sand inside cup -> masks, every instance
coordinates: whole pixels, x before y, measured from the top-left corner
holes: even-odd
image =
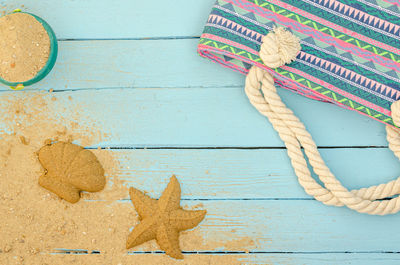
[[[46,64],[48,60],[50,52],[50,40],[47,32],[41,23],[32,16],[25,13],[14,13],[0,18],[0,77],[9,82],[24,82],[34,78],[37,74]]]

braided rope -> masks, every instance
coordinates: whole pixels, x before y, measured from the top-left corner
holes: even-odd
[[[377,200],[400,194],[400,178],[387,183],[358,190],[349,191],[339,182],[326,165],[319,152],[317,146],[303,124],[283,102],[277,93],[272,75],[266,71],[256,67],[252,67],[246,79],[245,91],[252,105],[263,115],[267,117],[285,144],[293,167],[300,183],[308,194],[327,205],[344,206],[362,213],[378,215],[392,214],[400,211],[400,197],[382,201]],[[278,29],[264,37],[260,55],[264,63],[269,67],[273,68],[289,62],[294,58],[300,49],[300,45],[297,38],[282,29]],[[400,160],[400,131],[387,125],[387,138],[389,142],[389,147]],[[325,187],[316,182],[312,176],[301,148],[304,147],[304,152],[311,166]],[[391,107],[399,110],[393,109],[393,113],[398,113],[400,118],[400,105],[395,104]]]

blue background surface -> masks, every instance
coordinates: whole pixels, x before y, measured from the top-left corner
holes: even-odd
[[[379,217],[359,214],[344,208],[327,207],[307,196],[297,182],[282,143],[270,124],[249,103],[243,91],[244,76],[210,62],[198,56],[196,52],[197,42],[214,0],[141,1],[137,0],[42,0],[1,1],[10,10],[24,5],[24,10],[44,18],[54,29],[59,40],[59,58],[53,72],[44,80],[26,91],[53,89],[58,103],[66,109],[64,115],[69,115],[67,97],[72,96],[75,102],[86,106],[85,113],[102,126],[103,132],[110,136],[89,147],[121,148],[113,151],[120,156],[122,168],[127,168],[121,173],[130,185],[149,191],[154,197],[163,190],[170,174],[178,175],[182,183],[184,204],[191,205],[201,202],[209,213],[200,228],[205,237],[212,234],[221,247],[202,245],[183,250],[197,253],[185,255],[211,255],[210,262],[217,257],[235,255],[248,264],[400,264],[399,247],[400,215]],[[284,100],[304,122],[312,134],[329,166],[346,187],[353,189],[389,181],[398,175],[400,165],[387,148],[384,125],[355,113],[329,104],[312,101],[287,91],[279,91]],[[0,93],[15,93],[4,87],[0,87]],[[233,240],[237,243],[228,245],[223,242]],[[84,117],[78,118],[81,125],[85,123]],[[149,257],[161,253],[148,253]]]

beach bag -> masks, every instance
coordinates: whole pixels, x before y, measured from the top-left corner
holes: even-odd
[[[268,118],[286,146],[292,165],[300,183],[308,194],[327,205],[345,206],[358,212],[379,215],[391,214],[400,211],[400,197],[392,197],[400,193],[400,178],[387,183],[358,190],[349,191],[338,181],[323,161],[315,143],[303,124],[283,102],[277,93],[276,87],[282,87],[316,100],[332,103],[346,109],[353,110],[386,124],[387,138],[391,150],[400,159],[400,132],[396,125],[400,125],[400,0],[217,0],[213,7],[199,42],[198,51],[200,55],[220,64],[246,75],[245,91],[251,103],[260,113]],[[309,163],[323,185],[314,180],[308,167]]]

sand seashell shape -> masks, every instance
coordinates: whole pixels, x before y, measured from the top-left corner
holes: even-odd
[[[100,191],[105,187],[106,181],[104,174],[104,170],[94,153],[79,146],[71,143],[63,142],[58,142],[53,144],[43,146],[38,153],[38,157],[39,161],[45,170],[45,172],[39,179],[39,185],[56,194],[63,199],[71,203],[75,203],[79,201],[81,191],[96,192]]]

